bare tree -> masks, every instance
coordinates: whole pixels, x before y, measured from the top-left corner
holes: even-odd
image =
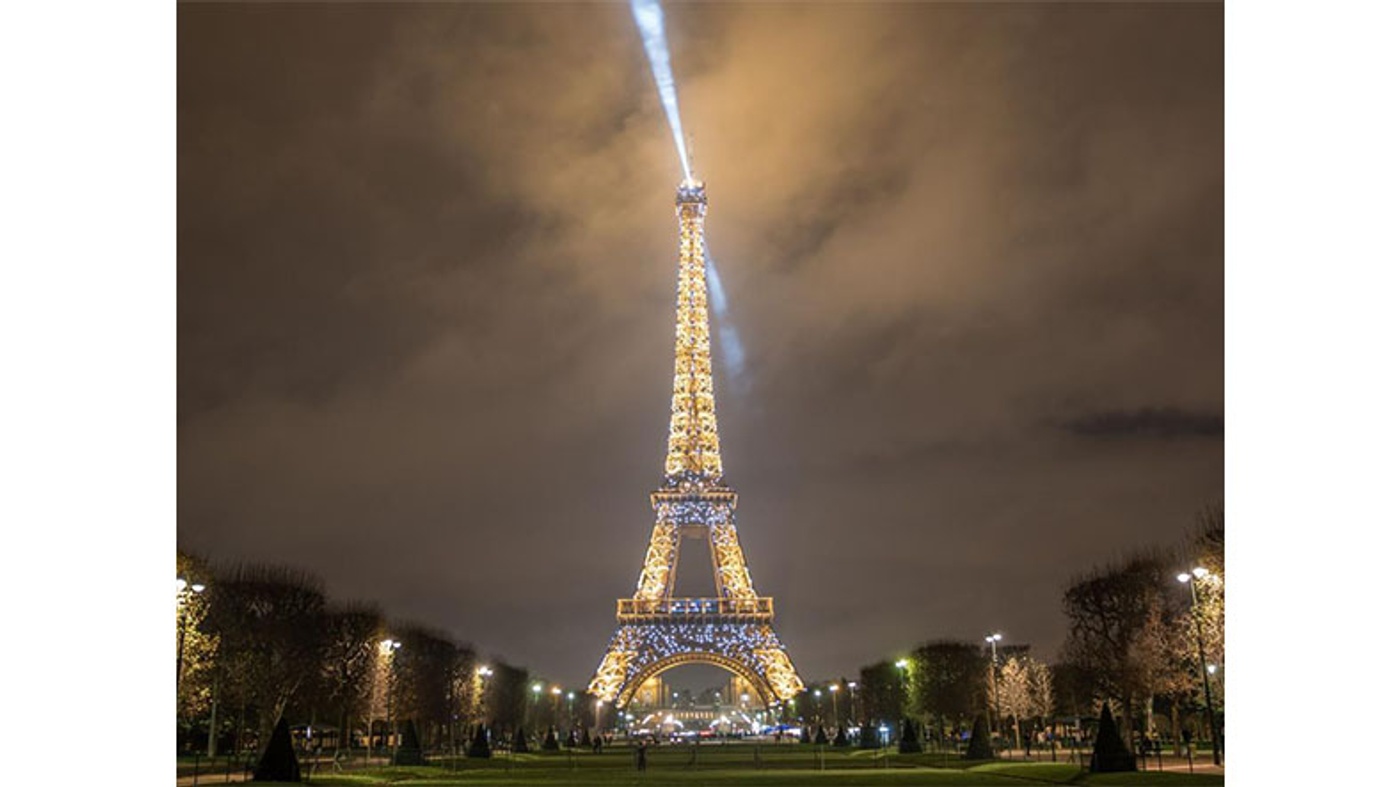
[[[319,578],[294,569],[263,565],[241,565],[217,572],[209,590],[209,611],[202,628],[219,637],[219,668],[258,711],[259,743],[265,746],[273,726],[304,686],[315,682],[321,667],[325,629],[325,600]]]
[[[394,637],[402,646],[394,652],[391,678],[394,721],[413,720],[429,746],[442,743],[445,729],[450,725],[452,697],[458,647],[446,634],[415,624],[393,626]]]
[[[1025,654],[1010,657],[1002,664],[999,679],[1000,714],[1011,717],[1016,737],[1016,747],[1021,746],[1022,725],[1033,719],[1045,719],[1053,712],[1053,699],[1049,667]],[[989,684],[987,702],[992,703],[991,688]]]
[[[1099,692],[1122,703],[1125,731],[1131,740],[1135,710],[1143,700],[1150,702],[1154,686],[1154,673],[1161,671],[1160,652],[1151,634],[1161,624],[1165,613],[1164,594],[1169,578],[1165,559],[1157,553],[1143,553],[1131,557],[1119,566],[1102,568],[1077,578],[1064,594],[1063,608],[1071,626],[1065,648],[1065,658],[1094,676]]]
[[[350,748],[352,720],[363,718],[369,714],[378,644],[382,636],[383,619],[378,607],[368,603],[350,603],[329,610],[325,620],[326,632],[321,670],[324,702],[337,721],[338,729],[337,748]]]
[[[176,625],[177,717],[182,738],[194,727],[209,718],[217,692],[216,660],[219,639],[203,625],[209,609],[208,587],[211,573],[206,561],[197,556],[177,551],[176,576],[185,583],[176,596]]]

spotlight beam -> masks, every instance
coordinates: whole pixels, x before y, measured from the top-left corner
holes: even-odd
[[[632,0],[630,6],[648,57],[662,106],[667,117],[687,184],[693,181],[690,164],[681,123],[674,77],[670,65],[669,49],[664,28],[664,15],[658,0]]]

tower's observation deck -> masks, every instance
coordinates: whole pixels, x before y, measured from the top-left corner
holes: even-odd
[[[682,662],[714,663],[749,681],[768,703],[787,700],[803,687],[773,628],[773,599],[756,594],[734,524],[737,495],[724,481],[716,412],[710,341],[704,224],[708,202],[703,182],[688,180],[678,187],[675,205],[680,229],[673,388],[665,467],[661,485],[650,496],[655,522],[634,596],[617,601],[618,629],[588,691],[624,706],[647,678]],[[673,595],[678,554],[682,540],[699,539],[709,546],[716,592],[714,597],[678,598]]]

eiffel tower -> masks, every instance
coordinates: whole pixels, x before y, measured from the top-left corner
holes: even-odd
[[[665,473],[660,487],[649,495],[656,519],[634,595],[617,601],[617,630],[590,685],[590,694],[624,708],[647,680],[681,664],[705,663],[726,669],[752,686],[766,706],[794,697],[804,687],[774,630],[773,598],[756,595],[734,523],[737,495],[723,480],[711,362],[705,246],[703,228],[707,199],[703,183],[689,180],[680,185],[675,202],[680,232],[674,383]],[[714,598],[683,598],[673,596],[681,540],[700,539],[708,544],[715,585]]]

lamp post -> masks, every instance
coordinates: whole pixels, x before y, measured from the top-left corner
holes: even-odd
[[[818,725],[822,724],[821,714],[822,715],[820,699],[822,692],[820,688],[813,690],[814,701],[813,706],[816,716],[816,721]]]
[[[385,708],[386,714],[385,743],[387,748],[392,746],[393,750],[390,761],[392,763],[392,755],[396,753],[396,741],[391,743],[392,725],[392,671],[394,663],[394,656],[397,650],[401,647],[402,643],[391,638],[386,638],[380,642],[380,652],[385,657],[387,665],[386,674],[386,685]]]
[[[895,662],[895,666],[899,669],[900,681],[900,700],[899,713],[901,717],[901,724],[904,712],[907,695],[907,675],[909,667],[909,663],[908,659],[901,659]]]
[[[188,604],[193,594],[201,594],[206,586],[200,583],[189,583],[184,577],[177,577],[176,588],[177,592],[176,599],[178,614],[177,653],[177,721],[180,714],[180,689],[182,684],[184,647],[189,623]],[[216,730],[218,699],[218,674],[215,670],[215,681],[211,695],[210,717],[206,748],[212,760],[216,752]]]
[[[1182,573],[1177,576],[1178,581],[1189,586],[1191,594],[1191,607],[1195,625],[1201,678],[1203,686],[1211,735],[1213,763],[1217,766],[1221,764],[1221,742],[1214,709],[1208,670],[1205,658],[1203,629],[1196,587],[1196,582],[1202,581],[1211,574],[1204,567],[1197,567],[1190,573]]]
[[[534,683],[531,687],[533,697],[532,702],[531,712],[530,716],[533,723],[526,726],[536,727],[538,724],[538,703],[540,695],[543,690],[543,685],[540,683]]]
[[[1002,641],[1003,635],[999,632],[988,635],[984,638],[986,642],[990,643],[992,655],[992,678],[994,693],[994,705],[996,717],[996,722],[993,732],[999,730],[1001,719],[999,699],[999,688],[997,648],[997,642]]]
[[[850,720],[853,724],[858,722],[858,714],[856,705],[857,697],[857,682],[848,682],[847,686],[850,692],[850,697],[849,701],[850,709]]]
[[[834,726],[840,727],[839,712],[837,702],[837,693],[839,689],[839,684],[832,683],[829,687],[831,695],[833,710],[833,722]]]
[[[551,722],[550,727],[556,730],[560,729],[559,721],[560,697],[562,693],[562,689],[558,686],[554,686],[549,690],[553,697],[551,708]]]
[[[479,677],[481,686],[480,695],[478,699],[479,707],[479,723],[484,726],[487,719],[487,712],[488,684],[489,680],[493,674],[493,670],[487,666],[484,665],[477,668],[476,673]]]
[[[198,582],[192,584],[182,577],[177,577],[176,587],[177,591],[176,599],[178,615],[177,654],[177,697],[182,678],[184,645],[188,626],[187,606],[192,595],[202,593],[206,587]]]

